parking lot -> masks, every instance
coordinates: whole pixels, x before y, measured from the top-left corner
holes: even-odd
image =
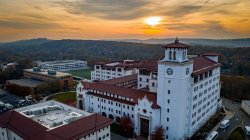
[[[212,130],[218,132],[218,138],[216,138],[220,140],[223,139],[227,139],[227,138],[232,131],[236,128],[240,126],[244,127],[245,126],[250,126],[250,117],[244,112],[240,109],[241,103],[236,102],[228,100],[229,99],[223,99],[223,104],[226,109],[231,112],[228,113],[231,115],[227,115],[225,119],[229,119],[230,121],[230,123],[228,127],[224,130],[219,129],[219,124]],[[247,138],[249,139],[250,137],[248,136]]]
[[[25,100],[25,98],[24,97],[20,97],[16,95],[10,93],[1,89],[0,90],[0,101],[4,103],[4,105],[3,103],[0,107],[0,113],[2,113],[8,111],[9,109],[22,107],[25,106],[32,104],[32,102],[30,101]],[[8,104],[10,105],[5,105]]]

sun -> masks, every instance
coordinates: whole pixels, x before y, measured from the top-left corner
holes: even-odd
[[[160,22],[162,18],[160,17],[148,17],[150,18],[146,18],[144,22],[145,22],[145,24],[152,26],[154,26],[158,24],[160,23],[158,22]]]

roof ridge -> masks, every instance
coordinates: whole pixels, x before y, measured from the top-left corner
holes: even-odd
[[[114,88],[119,88],[127,90],[140,92],[143,93],[141,92],[146,93],[155,94],[155,93],[148,91],[141,90],[129,88],[124,87],[120,86],[116,86],[105,83],[101,82],[97,82],[93,83],[93,84],[97,83],[95,84],[102,84],[106,85],[111,86]],[[91,82],[91,84],[92,84],[92,83]]]

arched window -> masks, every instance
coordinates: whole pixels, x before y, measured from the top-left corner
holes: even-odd
[[[183,51],[182,58],[184,61],[185,57],[185,51]]]
[[[83,101],[81,100],[79,100],[79,109],[83,110]]]
[[[187,55],[187,51],[185,49],[184,54],[184,59],[186,59]]]
[[[173,55],[173,59],[176,60],[176,51],[174,51]]]
[[[172,60],[172,53],[173,52],[169,51],[169,60]]]

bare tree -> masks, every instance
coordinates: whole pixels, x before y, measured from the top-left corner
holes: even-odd
[[[164,140],[164,128],[162,126],[159,126],[155,127],[154,131],[151,133],[151,140]]]

